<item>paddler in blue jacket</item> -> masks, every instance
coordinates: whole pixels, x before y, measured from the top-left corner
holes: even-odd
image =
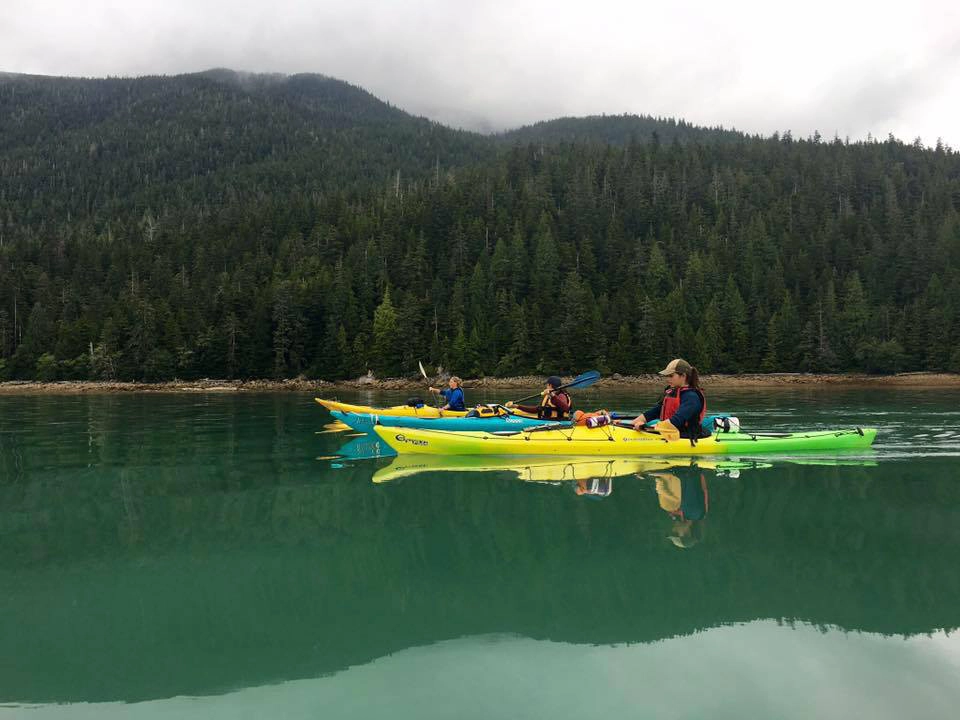
[[[656,429],[665,436],[674,435],[679,431],[679,437],[695,440],[703,436],[701,425],[706,412],[706,400],[699,383],[698,371],[686,361],[678,358],[670,362],[659,374],[667,378],[668,385],[660,402],[637,417],[633,422],[634,429],[640,431],[649,420],[661,420]]]
[[[432,392],[437,393],[444,397],[446,404],[440,410],[465,411],[465,398],[463,390],[461,386],[462,382],[460,378],[456,376],[452,376],[448,382],[449,388],[442,389],[438,389],[431,387],[428,389]]]

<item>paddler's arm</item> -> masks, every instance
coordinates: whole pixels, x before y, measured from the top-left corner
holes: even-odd
[[[635,430],[639,430],[651,419],[657,419],[660,417],[662,406],[662,401],[640,414],[633,422],[633,426]]]
[[[539,410],[539,406],[514,405],[508,402],[507,407],[518,410],[524,413],[531,414],[537,414]]]
[[[563,413],[568,413],[572,404],[572,400],[569,397],[569,395],[558,393],[554,393],[552,396],[552,401],[555,407]]]

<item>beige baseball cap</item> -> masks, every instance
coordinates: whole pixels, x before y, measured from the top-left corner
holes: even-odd
[[[663,376],[669,376],[675,373],[686,375],[688,375],[692,369],[692,367],[687,361],[678,358],[671,361],[659,374]]]

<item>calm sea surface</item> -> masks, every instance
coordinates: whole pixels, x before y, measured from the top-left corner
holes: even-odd
[[[875,451],[844,457],[553,463],[517,460],[514,467],[411,462],[410,458],[363,458],[383,450],[368,438],[329,430],[330,416],[306,394],[0,396],[0,718],[577,718],[954,718],[960,703],[960,391],[820,390],[729,391],[710,395],[711,410],[732,412],[753,430],[879,426]],[[649,393],[590,392],[577,395],[580,406],[639,410],[650,404]],[[340,399],[388,405],[403,395],[354,395]],[[506,398],[473,393],[471,401]]]

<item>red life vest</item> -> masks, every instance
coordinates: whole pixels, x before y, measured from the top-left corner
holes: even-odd
[[[669,386],[666,390],[662,403],[660,421],[669,420],[676,413],[680,406],[682,393],[689,391],[694,392],[700,396],[702,406],[697,423],[701,425],[706,414],[707,406],[705,396],[700,390],[688,386],[684,386],[676,389]]]

